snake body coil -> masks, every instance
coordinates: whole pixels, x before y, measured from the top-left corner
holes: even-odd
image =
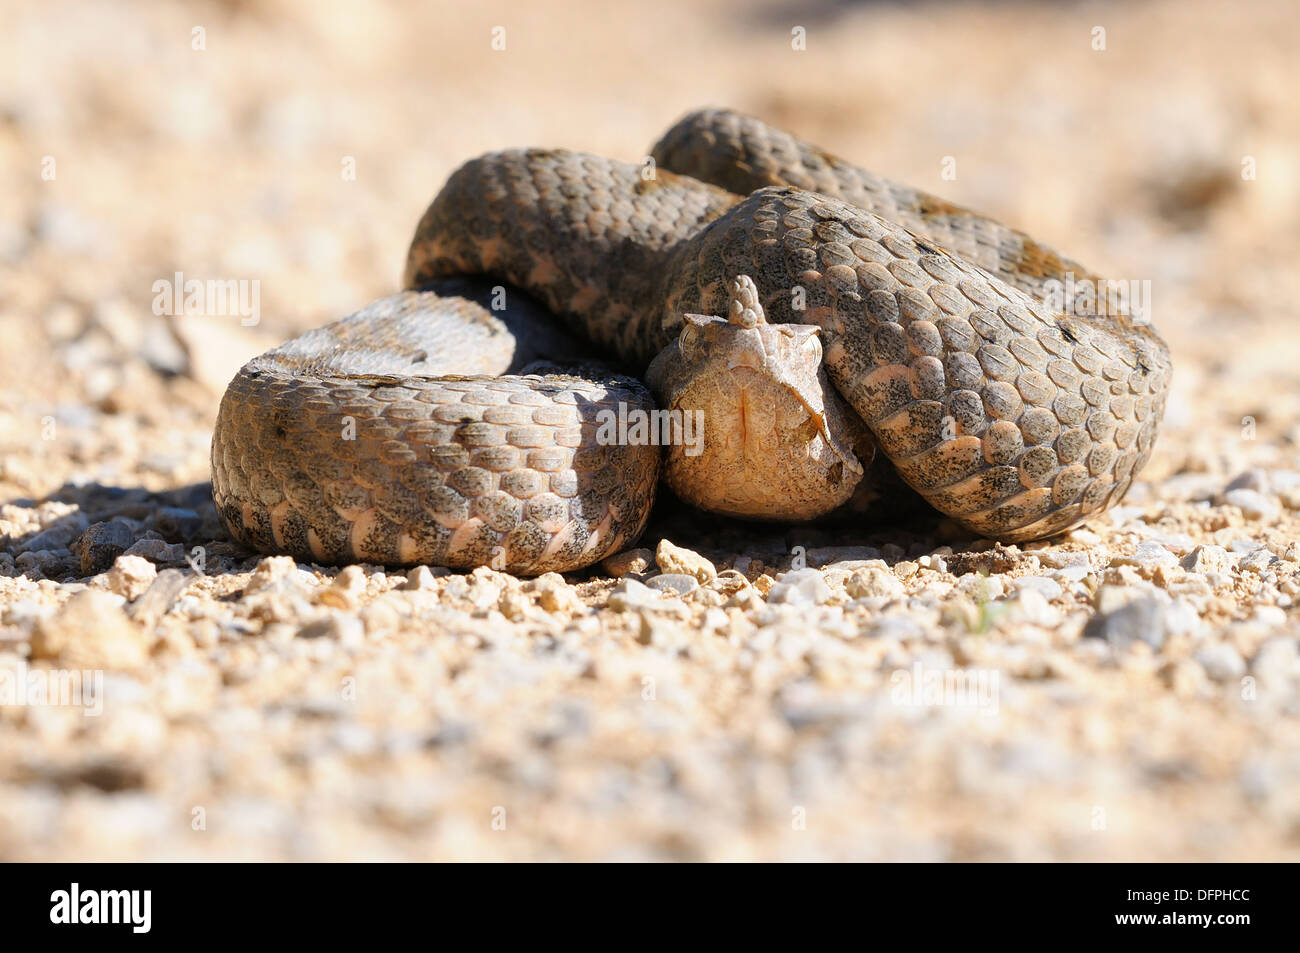
[[[918,191],[884,180],[751,118],[707,109],[682,119],[655,147],[656,170],[565,151],[511,150],[474,159],[456,171],[421,220],[408,256],[404,293],[258,357],[241,369],[223,399],[213,439],[214,498],[232,535],[257,549],[325,562],[427,563],[534,573],[583,567],[634,541],[643,527],[660,473],[659,446],[601,439],[611,414],[652,411],[655,401],[636,379],[587,366],[570,375],[515,373],[539,356],[572,363],[589,356],[514,289],[524,289],[587,345],[641,373],[659,354],[719,328],[685,315],[745,315],[750,340],[754,321],[816,326],[828,389],[824,402],[792,383],[794,432],[808,441],[808,472],[852,457],[826,423],[842,395],[902,477],[938,509],[979,533],[1008,540],[1036,539],[1061,531],[1120,498],[1150,453],[1168,389],[1170,355],[1154,328],[1122,317],[1051,308],[1043,301],[1050,280],[1092,278],[1086,270],[1014,230]],[[707,410],[705,454],[691,471],[725,483],[754,482],[744,454],[712,453],[734,438],[759,441],[757,408],[739,405]],[[783,373],[774,354],[729,360],[739,373]],[[771,476],[771,514],[794,493]]]

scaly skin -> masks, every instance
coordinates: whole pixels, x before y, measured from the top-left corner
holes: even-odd
[[[685,241],[736,203],[738,196],[685,177],[659,171],[647,180],[640,166],[568,151],[532,149],[492,153],[468,162],[456,171],[422,217],[409,251],[404,281],[412,289],[431,280],[466,274],[486,274],[526,288],[569,326],[604,351],[642,370],[670,339],[660,324],[663,275]]]
[[[1034,297],[1041,297],[1044,281],[1073,273],[1077,280],[1094,277],[1085,267],[1040,244],[1025,233],[917,189],[884,178],[823,151],[761,121],[726,110],[706,109],[691,113],[674,125],[650,152],[657,165],[745,196],[767,186],[789,186],[834,197],[899,225],[986,270]]]
[[[1014,542],[1056,534],[1120,498],[1150,454],[1167,392],[1170,367],[1167,348],[1151,328],[1057,314],[1022,291],[888,221],[828,196],[784,187],[761,188],[685,244],[667,278],[665,325],[684,313],[719,314],[728,305],[724,274],[750,274],[759,288],[769,322],[809,322],[822,328],[825,364],[831,381],[871,430],[883,452],[904,479],[935,507],[978,533]]]
[[[596,444],[600,413],[625,407],[651,409],[654,402],[645,387],[632,378],[585,369],[583,377],[502,375],[535,358],[567,356],[572,346],[561,333],[547,328],[545,316],[514,293],[505,322],[483,306],[493,295],[492,286],[456,283],[378,300],[356,315],[306,334],[252,361],[237,374],[222,400],[212,446],[214,498],[231,535],[256,549],[322,563],[369,562],[392,565],[432,564],[463,568],[485,565],[520,573],[564,570],[598,560],[635,540],[648,516],[659,468],[658,447]]]
[[[598,412],[650,408],[649,395],[633,380],[593,371],[594,379],[530,377],[443,378],[448,374],[496,375],[516,370],[537,315],[515,315],[518,294],[508,288],[510,331],[482,304],[494,280],[525,288],[581,338],[640,372],[683,331],[684,314],[727,315],[740,276],[749,276],[767,322],[817,326],[828,379],[865,423],[900,475],[936,507],[980,534],[1021,541],[1060,532],[1120,498],[1151,451],[1168,388],[1170,356],[1154,329],[1119,316],[1056,313],[1039,300],[1047,279],[1089,272],[1006,226],[866,172],[750,118],[709,109],[686,117],[655,147],[656,170],[563,151],[522,150],[487,155],[457,170],[422,219],[408,255],[406,282],[413,289],[451,276],[482,275],[477,302],[461,288],[398,296],[257,358],[239,373],[223,400],[213,443],[214,497],[232,534],[259,549],[324,561],[488,565],[523,573],[584,567],[634,540],[643,527],[658,475],[657,447],[601,443]],[[682,447],[672,447],[667,477],[688,470],[726,499],[748,498],[774,518],[805,516],[808,496],[788,489],[787,473],[761,472],[762,459],[801,461],[814,485],[846,458],[825,452],[829,445],[862,447],[843,422],[823,436],[819,408],[838,404],[833,392],[809,397],[809,384],[770,390],[783,407],[767,417],[781,426],[753,439],[806,441],[771,454],[732,452],[680,467]],[[738,428],[737,403],[705,407],[707,432]],[[504,358],[480,360],[490,344],[505,342]],[[342,437],[346,417],[355,423],[355,440]],[[773,379],[790,379],[773,360]]]

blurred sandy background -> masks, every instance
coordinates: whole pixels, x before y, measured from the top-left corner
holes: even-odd
[[[1283,476],[1300,469],[1300,231],[1299,9],[1293,1],[1107,3],[606,3],[225,2],[180,4],[7,1],[0,5],[0,343],[0,501],[7,539],[0,648],[25,657],[35,620],[68,597],[58,588],[78,576],[66,537],[24,560],[28,540],[72,515],[80,503],[45,499],[61,487],[90,484],[164,491],[207,482],[210,427],[224,382],[244,359],[300,330],[327,322],[396,289],[414,223],[451,170],[470,156],[506,146],[567,147],[634,160],[685,110],[712,103],[750,112],[875,170],[999,217],[1110,276],[1152,281],[1154,317],[1175,353],[1174,391],[1156,455],[1128,500],[1135,509],[1093,529],[1122,550],[1125,518],[1192,540],[1176,557],[1227,529],[1266,545],[1280,566],[1296,530]],[[1294,858],[1300,850],[1300,709],[1293,690],[1269,710],[1245,710],[1206,662],[1190,702],[1156,659],[1140,689],[1115,665],[1079,714],[1052,720],[1027,748],[959,729],[898,728],[895,742],[819,738],[833,748],[894,751],[875,766],[800,749],[793,715],[768,728],[769,694],[724,702],[686,660],[664,661],[687,699],[657,727],[634,715],[562,750],[497,745],[449,755],[432,744],[414,755],[419,783],[396,807],[355,789],[366,772],[395,785],[405,763],[391,732],[356,756],[255,740],[212,767],[223,734],[289,732],[308,684],[310,660],[296,659],[274,687],[232,694],[254,662],[184,641],[151,649],[159,667],[130,679],[139,713],[90,726],[45,712],[0,707],[0,857],[466,857]],[[1296,617],[1277,568],[1272,582],[1237,565],[1213,595],[1207,638],[1231,642],[1245,673],[1269,638],[1295,647]],[[153,315],[153,283],[180,271],[188,278],[260,281],[261,323]],[[550,827],[504,839],[476,826],[503,786],[558,811]],[[648,732],[621,795],[596,807],[571,792],[596,789],[621,739]],[[677,783],[651,753],[676,746],[697,751],[695,788],[654,801]],[[531,717],[531,703],[507,693],[456,713],[472,721]],[[189,821],[192,803],[226,803],[225,840],[194,840]],[[822,827],[790,834],[790,792],[825,805]],[[1224,501],[1230,487],[1251,489],[1278,504],[1254,514]],[[517,691],[558,699],[576,688],[520,675]],[[1109,837],[1089,825],[1096,800],[1112,805]],[[400,644],[416,656],[438,637],[427,630]],[[743,747],[748,781],[722,775]],[[637,670],[635,639],[612,662]],[[823,684],[817,705],[849,704]],[[1006,716],[997,736],[1016,736],[1018,719]],[[955,159],[956,181],[940,178],[946,156]],[[83,773],[107,761],[126,775]],[[1016,716],[1033,725],[1038,695]]]

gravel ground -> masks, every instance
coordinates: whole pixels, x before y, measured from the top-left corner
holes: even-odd
[[[653,14],[591,0],[548,6],[231,2],[174,6],[50,2],[6,13],[0,56],[13,66],[0,107],[0,251],[0,859],[566,859],[1209,860],[1300,859],[1300,318],[1298,15],[1293,2],[811,6],[655,3]],[[710,102],[752,112],[875,169],[1015,223],[1109,275],[1151,282],[1152,316],[1175,352],[1174,388],[1156,454],[1122,505],[1051,543],[1001,547],[924,513],[855,527],[759,527],[691,516],[664,502],[639,549],[570,577],[321,567],[250,555],[224,538],[209,498],[208,448],[218,397],[236,367],[259,350],[395,290],[414,221],[454,165],[486,149],[559,145],[634,159],[683,111]],[[259,283],[253,312],[157,314],[155,282],[174,276]]]

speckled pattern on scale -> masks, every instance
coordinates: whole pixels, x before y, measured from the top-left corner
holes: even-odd
[[[865,422],[900,475],[936,508],[982,535],[1018,542],[1057,534],[1120,499],[1151,452],[1169,384],[1169,351],[1152,327],[1119,316],[1056,312],[1040,300],[1046,281],[1090,273],[1010,228],[852,166],[763,123],[722,110],[704,110],[685,117],[655,148],[656,167],[555,150],[513,150],[470,160],[455,173],[421,220],[407,258],[406,284],[414,290],[438,279],[480,274],[525,288],[585,339],[640,370],[678,334],[685,314],[726,314],[729,281],[751,275],[771,322],[817,325],[830,380]],[[458,321],[483,326],[490,312],[467,319],[467,298],[440,312],[436,297],[409,311],[399,333],[384,312],[354,317],[312,334],[336,357],[328,374],[313,370],[293,346],[247,364],[224,398],[213,444],[214,493],[231,533],[258,548],[322,560],[485,565],[528,573],[585,567],[635,539],[646,519],[658,473],[657,447],[603,445],[597,438],[599,410],[653,405],[627,378],[435,378],[464,368],[429,369],[428,354],[457,336]],[[399,359],[413,353],[421,359],[380,378],[347,360],[357,336],[372,326],[375,339],[366,354],[393,343]],[[762,479],[719,464],[721,481]],[[718,407],[707,425],[736,427]]]

